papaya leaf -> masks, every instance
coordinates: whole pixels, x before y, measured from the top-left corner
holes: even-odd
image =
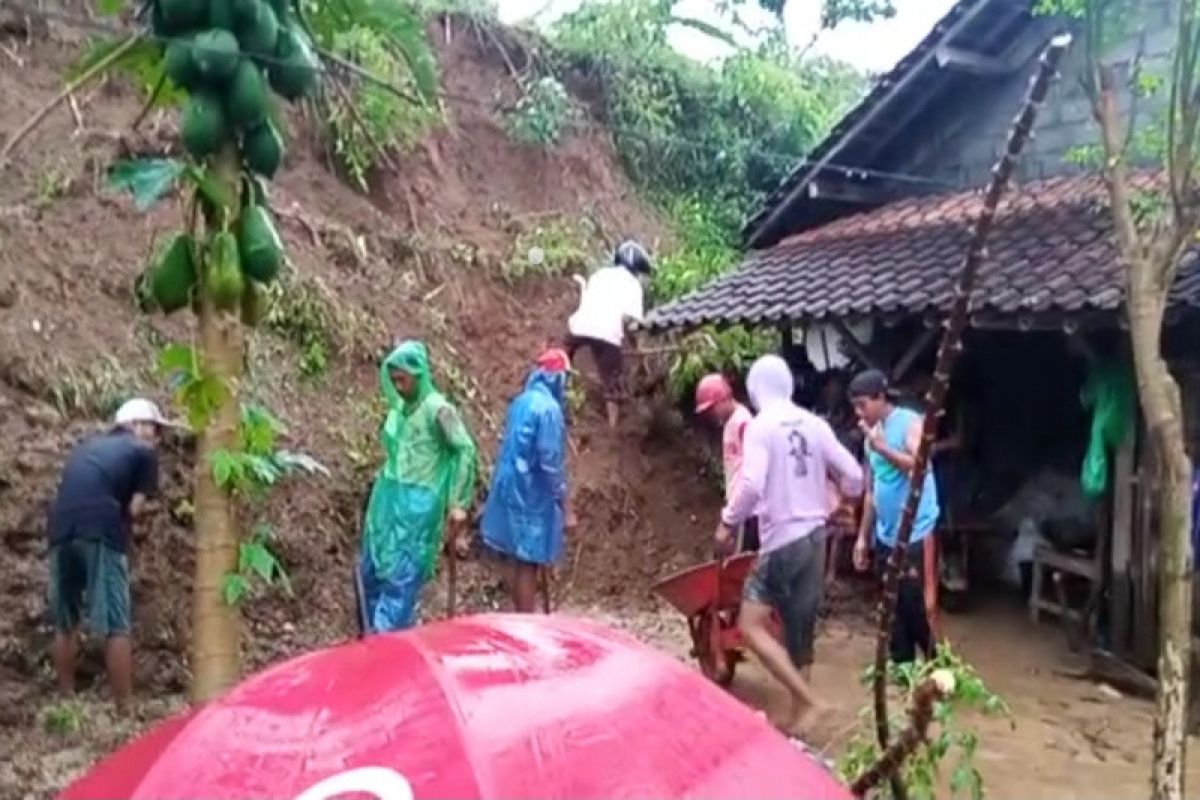
[[[223,598],[226,604],[232,606],[237,605],[249,594],[250,588],[249,582],[243,575],[235,573],[229,573],[225,575],[222,590]]]
[[[196,356],[191,346],[182,344],[174,344],[166,347],[161,350],[158,357],[157,370],[160,376],[169,377],[179,373],[189,376],[195,374],[197,366]]]
[[[257,575],[268,584],[273,582],[279,568],[277,560],[268,548],[259,542],[248,542],[241,545],[240,559],[244,572],[250,572]]]
[[[153,98],[152,106],[167,107],[177,105],[187,95],[168,80],[159,88],[165,73],[161,45],[154,41],[142,39],[113,62],[108,68],[109,74],[120,74],[132,79],[145,98]],[[95,40],[79,60],[66,71],[65,80],[70,82],[110,56],[113,51],[126,45],[126,40],[118,37],[108,37]]]
[[[160,158],[142,158],[138,159],[118,161],[109,168],[108,176],[110,185],[120,190],[127,190],[132,194],[137,211],[145,212],[173,187],[186,168],[185,164],[174,159]]]

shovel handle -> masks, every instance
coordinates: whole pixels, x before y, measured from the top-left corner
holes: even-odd
[[[457,554],[452,551],[447,554],[448,562],[447,605],[447,618],[451,618],[455,616],[456,612],[456,602]]]
[[[539,567],[539,580],[543,603],[543,612],[548,615],[551,613],[551,597],[549,571],[549,567]]]

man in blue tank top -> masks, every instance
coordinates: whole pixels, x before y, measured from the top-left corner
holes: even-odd
[[[849,393],[864,435],[869,473],[863,517],[854,551],[855,566],[860,570],[868,569],[872,545],[879,549],[876,565],[881,574],[892,552],[910,487],[910,476],[922,433],[923,417],[917,412],[896,405],[890,393],[886,376],[878,370],[868,370],[857,375],[850,383]],[[937,523],[939,508],[933,472],[926,472],[899,588],[890,647],[892,660],[899,664],[914,661],[918,649],[928,657],[932,655],[934,642],[924,597],[924,548]]]

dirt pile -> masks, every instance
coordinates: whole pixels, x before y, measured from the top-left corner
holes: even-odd
[[[501,278],[514,256],[548,230],[587,231],[586,249],[599,257],[614,239],[631,234],[652,243],[663,237],[662,224],[633,197],[609,140],[580,133],[549,152],[511,142],[496,110],[516,92],[510,65],[518,47],[509,33],[484,30],[462,18],[444,18],[431,27],[447,99],[445,124],[400,160],[400,174],[379,176],[366,197],[334,178],[310,130],[293,116],[288,159],[272,193],[291,261],[286,292],[249,346],[250,395],[268,405],[290,429],[288,447],[309,452],[331,470],[333,477],[286,485],[263,509],[249,509],[246,521],[269,520],[295,594],[270,593],[247,602],[245,657],[251,667],[348,636],[353,632],[351,569],[358,539],[358,512],[377,459],[375,432],[381,419],[376,361],[396,337],[419,336],[431,343],[441,388],[465,406],[486,460],[494,451],[507,400],[518,388],[537,348],[561,331],[577,292],[567,277]],[[121,155],[165,152],[175,137],[171,117],[151,114],[135,135],[128,131],[142,104],[132,90],[115,81],[88,88],[56,109],[15,153],[0,185],[0,501],[0,762],[0,797],[45,793],[119,740],[130,728],[92,719],[93,736],[79,734],[70,746],[42,730],[54,694],[46,651],[44,519],[62,461],[72,443],[99,426],[121,398],[136,390],[169,401],[152,367],[158,347],[188,337],[189,321],[138,316],[131,285],[155,240],[178,223],[181,210],[172,200],[142,214],[104,184],[105,167]],[[664,412],[640,407],[616,437],[604,432],[596,409],[588,407],[576,421],[572,459],[582,525],[555,583],[559,603],[644,605],[652,577],[692,559],[705,547],[715,495],[710,479],[697,479],[697,445]],[[138,681],[146,721],[169,711],[187,683],[186,651],[192,558],[189,512],[191,445],[173,440],[164,457],[164,511],[138,534],[132,556]],[[59,27],[31,35],[12,24],[0,31],[0,97],[6,98],[0,141],[62,89],[62,74],[84,44],[80,33]],[[500,598],[496,580],[482,565],[468,564],[461,579],[466,608],[492,607]],[[442,588],[432,586],[425,612],[441,613]]]

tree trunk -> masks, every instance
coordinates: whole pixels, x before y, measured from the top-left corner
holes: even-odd
[[[1153,800],[1185,800],[1186,726],[1190,659],[1193,561],[1191,550],[1191,463],[1184,447],[1183,415],[1180,391],[1161,353],[1161,336],[1166,297],[1156,286],[1156,275],[1161,272],[1148,259],[1139,259],[1130,264],[1129,316],[1139,397],[1149,434],[1152,454],[1161,464],[1162,485],[1157,494],[1159,526],[1159,621],[1160,631],[1152,783]]]
[[[237,607],[224,602],[224,576],[237,570],[239,537],[234,499],[216,483],[210,456],[220,450],[236,451],[239,446],[239,387],[243,364],[243,334],[239,317],[217,310],[203,290],[199,314],[199,347],[203,366],[225,387],[220,404],[199,436],[195,480],[195,518],[196,556],[192,616],[192,669],[191,702],[204,703],[233,685],[240,676],[240,617]],[[228,187],[229,197],[239,197],[239,172],[236,149],[227,148],[214,164],[218,178]]]

